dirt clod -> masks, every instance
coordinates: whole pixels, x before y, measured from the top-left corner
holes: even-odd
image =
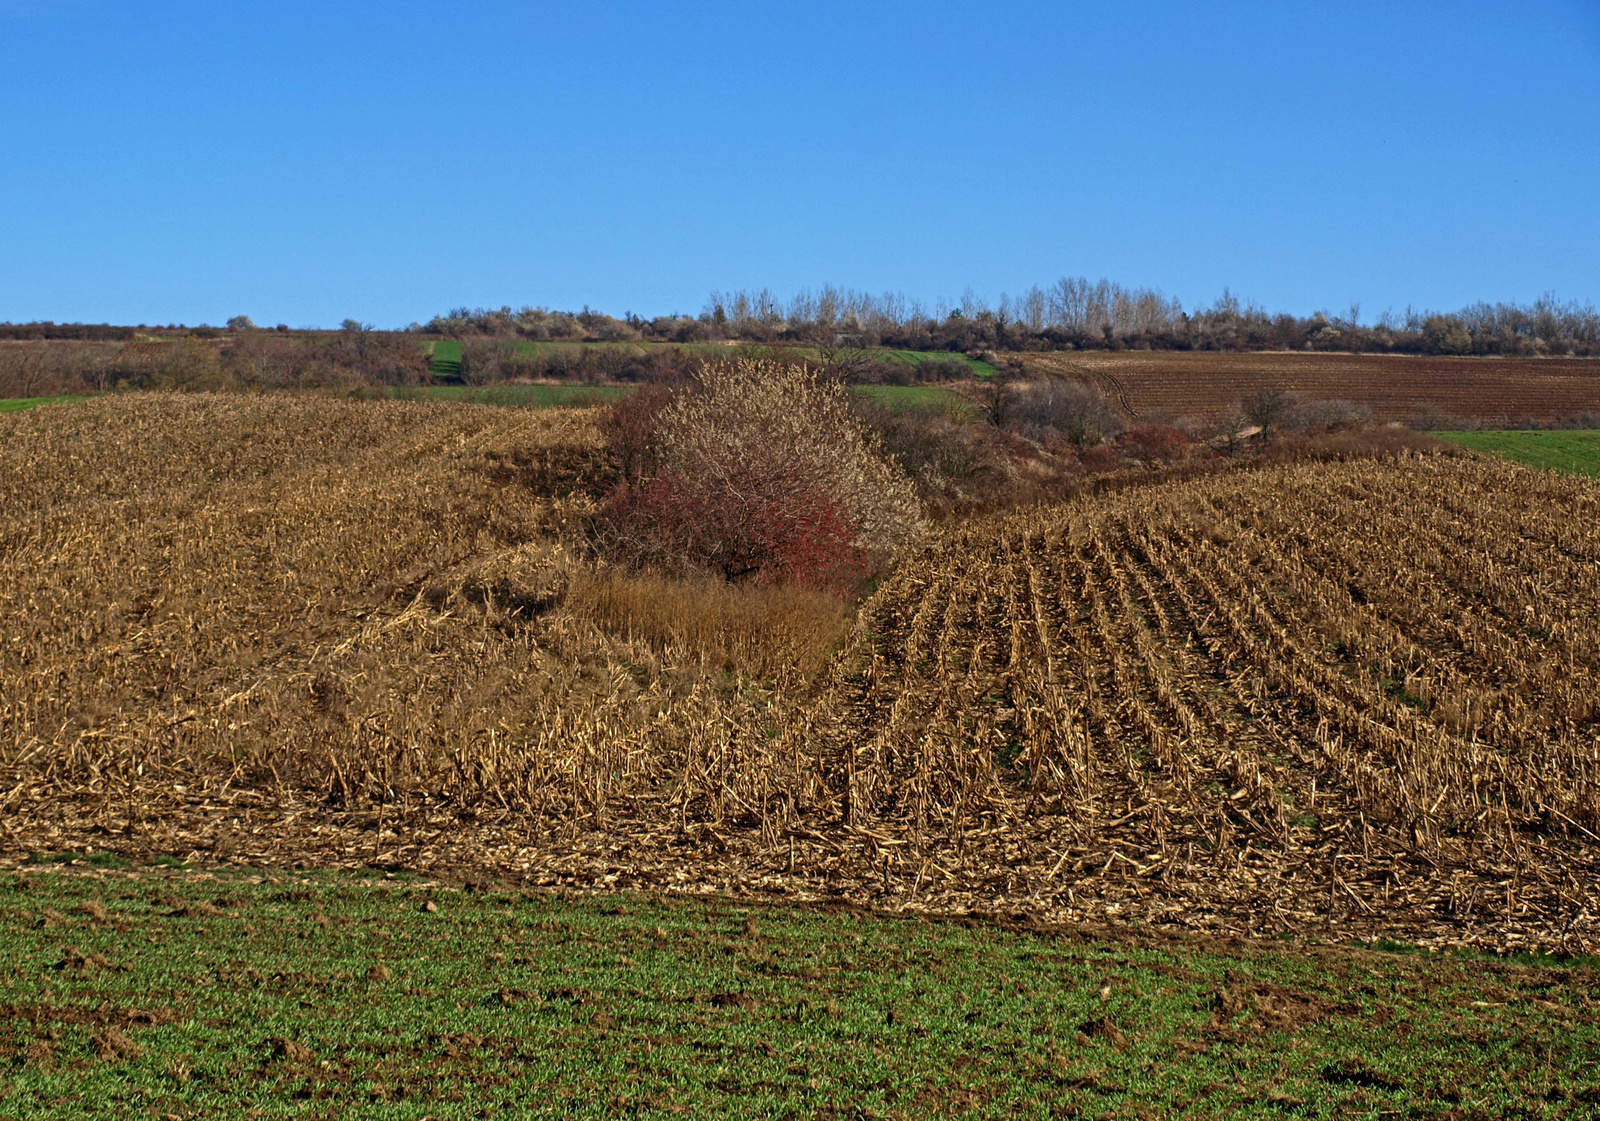
[[[1335,1063],[1328,1064],[1321,1072],[1320,1076],[1323,1081],[1331,1084],[1350,1085],[1389,1090],[1399,1090],[1404,1088],[1403,1084],[1390,1079],[1374,1070],[1358,1057],[1350,1057]]]
[[[104,1061],[113,1061],[120,1058],[133,1059],[141,1057],[145,1050],[124,1032],[115,1027],[108,1027],[91,1038],[91,1043],[95,1048],[97,1056]]]
[[[709,1002],[715,1007],[721,1008],[736,1007],[745,1009],[756,1007],[758,1003],[755,997],[747,992],[723,992],[712,995]]]
[[[295,1063],[306,1063],[315,1060],[315,1054],[309,1047],[292,1040],[280,1037],[270,1041],[271,1056],[275,1059],[281,1061]]]
[[[1090,1040],[1103,1040],[1120,1050],[1126,1046],[1126,1038],[1116,1023],[1108,1017],[1102,1016],[1079,1024],[1078,1033]]]

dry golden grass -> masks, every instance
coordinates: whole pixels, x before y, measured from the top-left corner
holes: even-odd
[[[1499,944],[1600,945],[1600,489],[1511,466],[1408,452],[1347,462],[1279,464],[1099,494],[962,526],[883,583],[855,620],[825,596],[624,577],[582,560],[580,530],[616,471],[589,413],[322,399],[130,397],[0,417],[0,809],[13,853],[40,836],[121,847],[223,844],[270,821],[273,860],[329,851],[343,862],[403,850],[424,867],[448,859],[595,878],[826,891],[928,906],[1031,907],[1061,916],[1246,930],[1305,928]]]
[[[568,612],[623,640],[643,642],[677,662],[695,662],[724,671],[751,674],[790,686],[801,686],[819,672],[843,640],[853,620],[853,610],[837,596],[800,588],[729,584],[709,579],[681,579],[608,570],[575,572],[569,580],[565,602]]]

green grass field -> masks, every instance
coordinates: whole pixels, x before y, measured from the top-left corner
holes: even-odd
[[[461,343],[455,340],[437,340],[423,345],[430,359],[430,372],[436,377],[454,378],[460,376],[460,365]]]
[[[1518,461],[1538,469],[1551,469],[1574,474],[1600,475],[1600,431],[1586,430],[1564,431],[1547,431],[1507,430],[1509,431],[1439,432],[1437,436],[1477,451]]]
[[[875,357],[899,359],[913,365],[918,365],[928,362],[958,361],[968,365],[977,377],[993,376],[997,371],[995,367],[988,363],[959,353],[903,350],[876,350],[872,352]]]
[[[29,1117],[787,1117],[1504,1117],[1592,1116],[1600,1097],[1600,1012],[1592,963],[1522,965],[1451,956],[1129,937],[1113,940],[963,921],[628,895],[566,898],[498,889],[458,890],[372,874],[205,873],[175,868],[124,870],[111,861],[0,873],[0,987],[0,1117]]]
[[[961,416],[970,416],[976,411],[973,402],[944,386],[881,386],[859,385],[850,388],[856,395],[869,399],[895,412],[917,409],[940,411]]]
[[[89,399],[85,396],[67,395],[32,398],[0,398],[0,413],[7,413],[44,405],[80,402]]]

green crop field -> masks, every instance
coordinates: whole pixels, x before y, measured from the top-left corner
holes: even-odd
[[[1539,469],[1551,469],[1574,474],[1600,475],[1600,431],[1586,430],[1573,431],[1523,430],[1504,431],[1450,432],[1435,433],[1440,437],[1477,451],[1514,460]]]
[[[998,372],[990,363],[958,353],[903,350],[872,351],[874,356],[898,359],[916,365],[931,362],[947,362],[952,360],[966,364],[977,377],[988,377]]]
[[[914,409],[940,411],[962,416],[970,415],[975,409],[967,398],[943,386],[884,386],[858,385],[851,388],[857,396],[869,399],[896,412]]]
[[[1590,1116],[1600,1098],[1600,973],[1591,962],[1525,963],[1299,944],[1283,947],[1160,936],[1092,937],[1080,931],[687,898],[563,896],[497,888],[460,889],[373,874],[204,872],[175,867],[131,869],[113,857],[64,867],[36,856],[34,864],[0,874],[0,1000],[0,1117],[668,1117],[1101,1117]]]
[[[8,413],[44,405],[80,402],[89,399],[85,396],[71,395],[30,398],[0,398],[0,413]]]
[[[430,372],[436,377],[458,377],[460,373],[460,365],[461,345],[459,341],[446,339],[434,341],[425,345],[426,351],[430,358]]]

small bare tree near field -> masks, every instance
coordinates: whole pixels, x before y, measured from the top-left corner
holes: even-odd
[[[651,429],[647,436],[628,435],[654,462],[654,472],[618,487],[598,525],[603,546],[613,557],[636,567],[712,572],[730,581],[797,585],[848,593],[893,553],[922,539],[927,527],[912,485],[886,457],[850,409],[844,386],[805,367],[745,359],[705,366],[696,381],[675,392],[649,425],[647,416],[618,422]]]
[[[992,425],[999,428],[1008,427],[1014,422],[1019,401],[1019,393],[1011,377],[1006,374],[996,374],[985,380],[976,382],[967,391],[976,403],[984,418]]]
[[[1264,439],[1276,434],[1290,425],[1300,403],[1294,396],[1273,388],[1266,388],[1250,395],[1242,402],[1242,413],[1249,424],[1259,428]]]

